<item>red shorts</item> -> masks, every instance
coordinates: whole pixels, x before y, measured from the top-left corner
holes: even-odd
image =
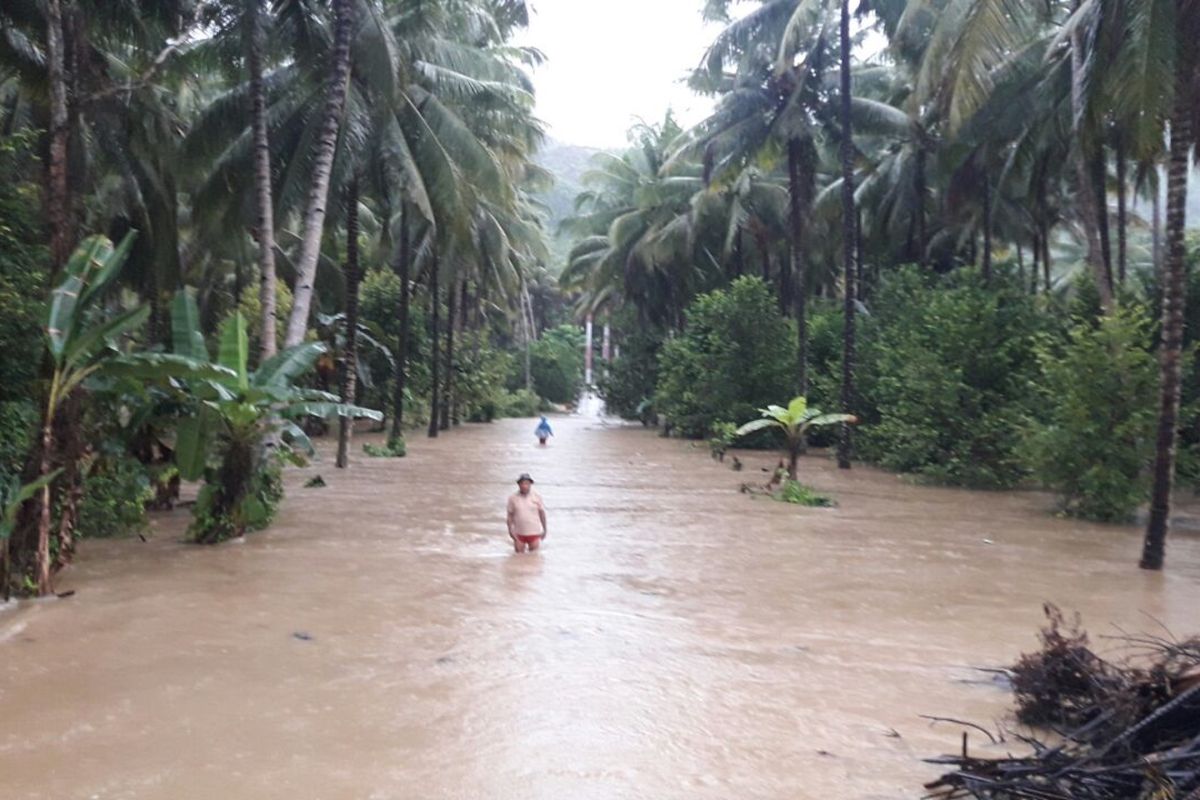
[[[524,545],[531,545],[539,542],[544,538],[544,534],[537,534],[533,535],[517,535],[517,540]]]

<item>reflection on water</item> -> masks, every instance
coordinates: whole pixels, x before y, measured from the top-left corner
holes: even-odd
[[[1043,600],[1082,611],[1094,634],[1152,627],[1151,616],[1179,633],[1195,631],[1200,591],[1200,539],[1174,537],[1165,574],[1138,571],[1139,531],[1053,519],[1038,496],[976,493],[915,487],[896,477],[865,469],[842,474],[816,455],[802,462],[807,479],[840,501],[838,509],[797,509],[740,495],[735,489],[773,459],[743,454],[747,470],[735,474],[686,443],[662,440],[640,429],[601,426],[583,413],[554,420],[556,438],[537,448],[528,419],[462,428],[433,442],[416,439],[406,460],[360,459],[347,474],[332,468],[331,458],[288,475],[289,498],[274,529],[238,545],[206,550],[178,544],[187,516],[166,517],[152,542],[88,542],[63,587],[79,590],[71,600],[26,605],[0,616],[0,797],[18,799],[405,798],[854,798],[913,797],[936,771],[919,758],[958,748],[958,730],[919,719],[922,713],[988,721],[1003,716],[1009,697],[972,667],[1003,664],[1034,645]],[[551,535],[540,555],[513,555],[504,527],[504,500],[523,471],[533,472],[548,506]],[[319,471],[330,487],[303,490],[303,481]]]

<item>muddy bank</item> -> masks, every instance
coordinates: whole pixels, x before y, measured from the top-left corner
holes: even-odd
[[[919,719],[921,713],[984,721],[1004,714],[1009,696],[969,667],[1007,663],[1034,644],[1043,600],[1080,611],[1096,635],[1110,622],[1137,630],[1157,619],[1181,633],[1195,627],[1200,598],[1200,539],[1175,537],[1162,575],[1136,570],[1140,530],[1055,519],[1045,513],[1045,497],[924,488],[867,468],[844,474],[817,456],[802,462],[805,479],[840,502],[836,509],[800,509],[738,494],[736,487],[770,458],[746,453],[741,474],[711,461],[704,451],[639,430],[575,418],[557,420],[551,447],[538,449],[527,420],[466,427],[434,442],[414,437],[406,460],[358,458],[349,472],[334,470],[331,458],[287,476],[289,496],[274,528],[243,543],[205,550],[177,543],[187,516],[160,517],[153,541],[89,542],[61,588],[78,590],[76,597],[0,612],[0,783],[5,798],[510,798],[517,799],[914,797],[937,771],[919,758],[957,748],[958,730]],[[539,557],[512,557],[503,530],[504,499],[521,471],[533,472],[550,511],[550,538]],[[317,472],[330,484],[322,490],[300,487]]]

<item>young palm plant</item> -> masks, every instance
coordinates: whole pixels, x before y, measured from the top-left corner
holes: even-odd
[[[805,396],[798,396],[792,400],[786,408],[774,404],[760,410],[762,418],[745,423],[737,429],[736,435],[740,437],[760,430],[777,429],[783,433],[786,442],[785,447],[788,458],[787,472],[789,480],[798,481],[798,459],[805,446],[807,433],[811,428],[854,423],[858,420],[853,415],[841,413],[827,414],[818,409],[809,407]]]

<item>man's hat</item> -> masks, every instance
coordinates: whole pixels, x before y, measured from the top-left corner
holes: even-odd
[[[518,477],[517,482],[518,484],[524,481],[534,482],[533,478],[531,477],[529,473],[523,473]]]

